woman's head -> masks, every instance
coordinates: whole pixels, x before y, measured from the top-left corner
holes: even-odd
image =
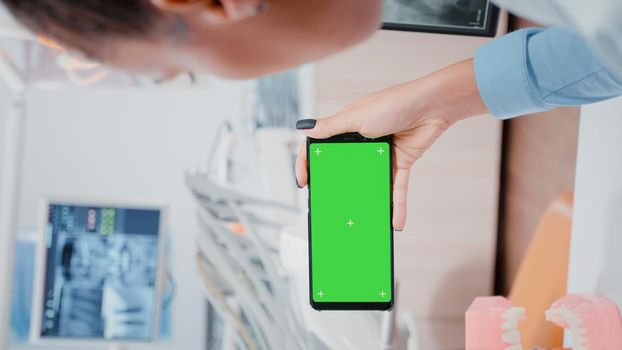
[[[249,77],[287,68],[328,55],[362,40],[377,28],[381,5],[379,0],[1,0],[20,22],[38,34],[53,39],[64,46],[93,58],[125,69],[163,75],[168,75],[185,70],[206,70],[229,77]]]

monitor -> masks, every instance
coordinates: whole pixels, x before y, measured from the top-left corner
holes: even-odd
[[[74,341],[150,342],[157,338],[163,269],[162,265],[163,245],[162,238],[164,207],[155,205],[114,205],[99,203],[80,203],[65,201],[47,201],[43,209],[41,243],[38,248],[37,271],[34,294],[31,336],[35,342]]]

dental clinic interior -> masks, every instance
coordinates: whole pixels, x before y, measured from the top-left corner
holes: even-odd
[[[403,17],[388,18],[368,40],[310,64],[250,79],[226,79],[207,72],[187,72],[161,82],[88,60],[31,33],[2,8],[0,16],[0,350],[267,350],[460,349],[483,350],[558,349],[622,350],[622,136],[622,100],[617,98],[589,105],[563,107],[507,120],[484,115],[459,122],[449,128],[412,167],[408,180],[406,223],[403,230],[392,232],[393,304],[390,310],[317,310],[310,305],[310,236],[309,187],[297,187],[296,158],[308,142],[296,125],[297,120],[331,115],[362,96],[427,74],[474,55],[479,47],[507,33],[536,24],[483,1],[465,1],[486,5],[482,27],[450,23],[472,9],[453,10],[443,21],[407,24]],[[344,230],[361,220],[344,218]]]

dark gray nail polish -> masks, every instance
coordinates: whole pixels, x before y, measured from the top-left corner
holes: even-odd
[[[304,130],[313,129],[316,125],[317,120],[313,119],[303,119],[296,122],[296,129],[300,130]]]

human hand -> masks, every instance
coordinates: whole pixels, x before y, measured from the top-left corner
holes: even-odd
[[[486,109],[477,91],[471,60],[466,60],[418,80],[395,86],[366,96],[346,106],[334,115],[316,120],[306,119],[298,122],[297,127],[307,136],[321,139],[348,132],[357,132],[366,137],[373,138],[393,134],[393,225],[396,231],[402,231],[405,225],[407,210],[407,195],[410,170],[413,165],[437,139],[441,134],[457,121],[466,117],[485,113]],[[296,163],[296,176],[299,187],[305,187],[308,182],[306,149],[303,144],[299,152]]]

